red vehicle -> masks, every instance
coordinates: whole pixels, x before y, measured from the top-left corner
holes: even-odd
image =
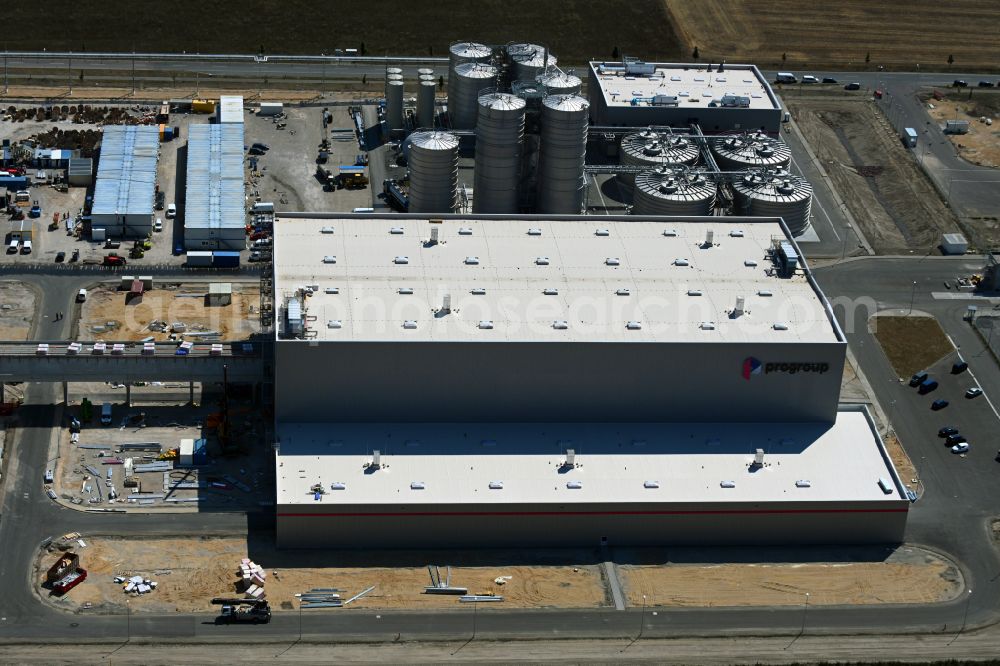
[[[104,257],[103,261],[103,265],[112,267],[123,266],[127,265],[127,262],[125,258],[114,254],[109,254]]]
[[[250,234],[250,240],[255,240],[262,239],[270,237],[270,233],[266,231],[258,231]]]
[[[83,582],[87,577],[87,569],[79,568],[52,584],[53,591],[58,594],[64,594]]]

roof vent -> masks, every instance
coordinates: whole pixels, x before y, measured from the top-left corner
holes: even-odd
[[[598,228],[595,232],[596,237],[597,236],[603,236],[605,237],[610,235],[609,230],[604,228]]]
[[[706,330],[708,331],[717,329],[714,322],[702,322],[700,325],[701,330]]]
[[[427,245],[434,245],[438,244],[439,240],[439,227],[433,227],[430,232],[430,238]]]
[[[324,290],[326,294],[339,294],[339,288],[335,287],[328,287]]]
[[[493,329],[494,325],[492,320],[481,320],[478,324],[478,328],[487,330],[489,329]]]
[[[342,328],[342,324],[341,320],[328,320],[327,325],[329,329],[338,329]]]
[[[744,261],[744,265],[747,267],[755,267],[759,264],[756,260],[750,259],[748,259]]]
[[[414,320],[405,320],[403,323],[403,328],[406,329],[416,329],[417,327],[417,322]]]
[[[321,233],[326,234],[333,234],[334,232],[334,227],[330,226],[325,226],[321,228]]]
[[[575,449],[571,448],[567,448],[565,454],[565,458],[560,466],[564,467],[575,467]]]
[[[795,482],[796,487],[801,488],[807,488],[811,487],[811,482],[808,480],[802,479]]]
[[[758,467],[762,467],[764,462],[764,450],[758,447],[755,451],[753,466]]]
[[[606,265],[611,266],[616,266],[620,265],[620,261],[619,258],[615,257],[609,257],[607,258],[606,259]]]
[[[375,469],[379,469],[381,465],[380,460],[380,450],[376,449],[373,452],[372,459],[369,463],[367,467]]]
[[[549,258],[547,257],[537,257],[535,261],[536,265],[549,265]]]
[[[461,227],[458,231],[459,236],[460,235],[472,235],[472,228],[466,227]]]
[[[639,330],[643,327],[639,321],[628,321],[626,324],[626,330]]]
[[[413,288],[409,287],[401,287],[398,289],[398,293],[404,295],[413,294]]]
[[[701,247],[706,249],[713,247],[714,243],[714,231],[710,229],[706,231],[706,235]]]
[[[582,481],[568,481],[566,484],[567,489],[582,489]]]
[[[503,489],[503,481],[489,481],[489,489],[494,490],[498,490]]]
[[[478,265],[479,263],[479,258],[475,256],[468,256],[463,262],[467,265]]]
[[[773,324],[773,329],[777,331],[787,331],[789,327],[786,323],[777,322]]]
[[[676,266],[688,266],[689,264],[688,260],[686,259],[678,258],[672,263]]]
[[[676,237],[677,235],[677,231],[673,229],[668,229],[663,231],[663,236],[668,237]]]
[[[696,289],[689,289],[687,293],[690,296],[700,296],[703,294],[702,290]]]
[[[446,293],[443,297],[443,303],[441,308],[439,312],[446,314],[451,313],[451,297],[450,293]]]
[[[425,483],[421,481],[412,481],[410,485],[411,490],[424,490],[426,487]]]
[[[486,289],[484,288],[479,287],[471,289],[470,293],[474,295],[485,295],[486,293]]]
[[[336,262],[336,256],[331,255],[327,255],[323,257],[323,263],[330,264],[335,264]]]
[[[744,237],[744,230],[735,229],[730,231],[730,236],[740,238]]]
[[[408,264],[409,260],[407,256],[396,256],[394,259],[394,263],[397,264]]]
[[[659,482],[654,480],[648,480],[644,482],[644,488],[651,489],[658,489],[660,486]]]
[[[769,297],[773,296],[773,292],[769,290],[760,290],[757,292],[758,296],[765,297]]]
[[[734,481],[725,480],[720,482],[720,487],[723,488],[734,488],[737,486],[736,485]]]
[[[626,288],[620,288],[615,291],[616,295],[621,296],[626,296],[630,295],[630,289]]]
[[[542,230],[539,228],[529,228],[528,233],[528,235],[533,236],[538,236],[542,235]]]
[[[558,289],[556,288],[550,288],[552,287],[543,289],[543,294],[546,295],[558,295],[559,293]]]
[[[737,318],[741,316],[745,313],[745,297],[739,296],[736,300],[736,304],[732,313],[733,318]]]
[[[555,320],[553,323],[553,328],[559,330],[563,330],[568,329],[568,322],[565,320]]]
[[[346,490],[346,484],[342,482],[334,482],[330,485],[331,490]]]
[[[390,232],[390,234],[397,235],[403,234],[404,232],[404,227],[400,227],[396,226],[398,227],[391,227]]]

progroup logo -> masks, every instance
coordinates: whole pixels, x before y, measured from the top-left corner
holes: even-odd
[[[763,366],[760,360],[754,357],[748,357],[743,361],[742,370],[742,375],[745,380],[750,380],[751,376],[761,374]]]

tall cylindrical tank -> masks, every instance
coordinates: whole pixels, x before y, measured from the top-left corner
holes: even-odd
[[[541,137],[538,168],[537,212],[551,214],[580,214],[583,204],[586,185],[584,171],[588,124],[589,102],[585,99],[575,95],[546,97],[542,102],[541,121]]]
[[[640,173],[635,178],[634,198],[631,213],[635,215],[654,215],[699,216],[710,215],[715,201],[717,188],[715,182],[708,178],[704,172],[690,169],[684,166],[668,166],[662,165]]]
[[[507,93],[490,93],[480,97],[476,130],[475,174],[474,182],[473,213],[516,213],[518,208],[518,189],[521,152],[525,123],[526,101],[517,96]]]
[[[566,95],[573,95],[580,94],[582,87],[582,82],[580,78],[574,75],[565,73],[558,70],[550,70],[552,71],[542,73],[536,77],[537,82],[543,86],[549,94]]]
[[[453,128],[459,129],[472,129],[475,125],[478,112],[478,98],[482,90],[494,86],[497,73],[497,68],[492,65],[473,62],[469,62],[458,65],[453,72],[454,85],[450,89],[448,104]]]
[[[386,75],[403,75],[403,70],[398,67],[386,67]]]
[[[399,80],[390,80],[386,82],[386,122],[390,130],[398,130],[403,128],[403,108],[404,86],[403,82]]]
[[[757,166],[765,167],[786,166],[791,162],[791,152],[788,145],[779,140],[761,132],[751,132],[746,134],[728,137],[714,141],[711,145],[712,152],[721,170],[728,171],[734,171]]]
[[[507,46],[508,57],[513,64],[512,80],[533,80],[549,67],[554,67],[557,63],[557,58],[547,51],[544,46],[530,43],[515,43]]]
[[[455,211],[457,200],[458,149],[459,143],[457,136],[448,132],[434,131],[414,132],[409,138],[408,162],[410,173],[409,204],[409,212],[418,213],[450,213]]]
[[[621,139],[621,164],[626,165],[652,168],[659,165],[676,165],[681,164],[692,165],[699,159],[699,148],[694,142],[683,136],[649,130],[626,135]],[[618,180],[628,190],[635,184],[635,173],[619,173]]]
[[[746,215],[765,217],[782,217],[793,235],[799,235],[807,229],[810,223],[812,195],[812,187],[806,180],[783,169],[752,169],[733,182],[737,212]]]
[[[435,108],[435,98],[436,84],[432,81],[420,81],[417,92],[417,120],[420,127],[425,128],[433,128],[434,124]]]
[[[484,44],[472,42],[459,42],[451,45],[449,52],[448,80],[447,86],[449,111],[455,94],[455,70],[460,64],[471,62],[488,62],[492,57],[492,49]]]

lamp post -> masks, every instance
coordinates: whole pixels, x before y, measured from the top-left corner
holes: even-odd
[[[806,621],[806,616],[809,604],[810,593],[806,592],[805,595],[805,601],[803,609],[802,620],[800,631],[800,637],[804,632]]]
[[[967,619],[969,611],[969,607],[971,603],[972,589],[967,590],[966,602],[964,611],[962,624],[958,632],[947,645],[949,646],[956,641],[958,637],[962,635],[966,627]]]
[[[642,638],[645,623],[644,620],[646,609],[646,602],[647,598],[644,593],[642,596],[642,609],[640,619],[640,625],[639,632],[637,638]]]

